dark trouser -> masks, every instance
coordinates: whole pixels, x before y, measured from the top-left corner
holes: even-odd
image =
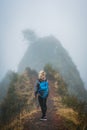
[[[46,115],[47,107],[46,103],[47,101],[47,97],[45,98],[40,97],[42,96],[38,96],[39,103],[41,108],[42,114],[42,116],[45,116]]]

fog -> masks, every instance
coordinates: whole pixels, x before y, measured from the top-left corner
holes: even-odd
[[[64,47],[69,53],[72,58],[72,59],[80,73],[81,77],[85,84],[86,89],[87,87],[87,82],[86,78],[87,70],[87,60],[86,62],[87,49],[87,1],[85,0],[0,0],[0,62],[1,60],[0,67],[0,76],[1,80],[2,78],[9,69],[12,70],[17,71],[17,69],[18,65],[26,50],[28,45],[24,39],[23,40],[22,30],[29,28],[29,29],[33,29],[37,34],[39,36],[43,37],[51,34],[55,36],[56,38],[60,40],[60,41]]]

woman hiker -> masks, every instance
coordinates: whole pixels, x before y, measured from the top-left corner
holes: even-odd
[[[48,81],[46,77],[46,72],[42,70],[41,70],[38,75],[38,78],[36,82],[35,89],[35,98],[37,99],[38,97],[38,101],[41,109],[42,115],[40,119],[41,120],[47,120],[46,111],[47,113],[47,106],[46,102],[47,104],[47,100],[49,93],[49,85]]]

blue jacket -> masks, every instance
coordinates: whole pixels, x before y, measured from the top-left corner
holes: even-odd
[[[39,93],[40,87],[40,83],[44,82],[45,81],[48,83],[48,93],[47,97],[49,94],[49,84],[47,79],[45,80],[44,80],[38,79],[36,82],[35,86],[34,87],[34,92],[35,96]]]

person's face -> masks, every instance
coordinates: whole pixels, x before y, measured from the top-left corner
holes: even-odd
[[[42,73],[41,79],[44,80],[45,79],[45,75],[43,74]]]

